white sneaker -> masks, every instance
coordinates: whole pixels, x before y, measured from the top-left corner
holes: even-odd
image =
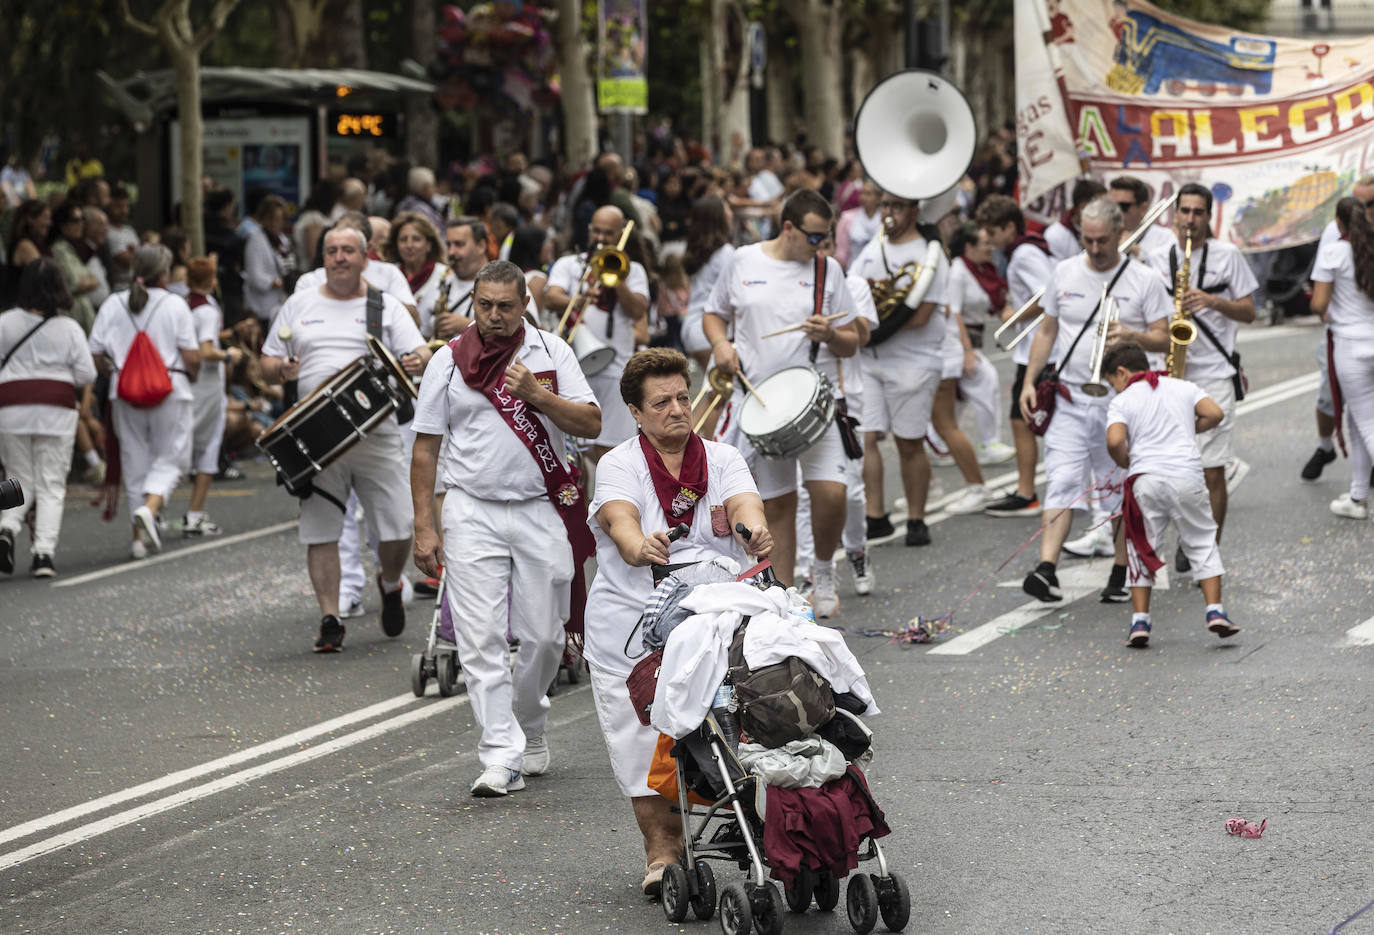
[[[1102,525],[1090,530],[1082,536],[1077,539],[1066,542],[1063,547],[1063,551],[1071,555],[1079,557],[1106,557],[1113,556],[1115,552],[1111,531],[1109,525]]]
[[[401,579],[402,585],[402,602],[404,606],[409,606],[413,604],[415,597],[415,591],[414,586],[410,579],[406,575],[402,575]]]
[[[987,503],[987,488],[982,485],[969,485],[955,501],[944,508],[946,513],[953,514],[971,514],[981,512]]]
[[[106,476],[106,463],[102,460],[97,460],[96,464],[88,464],[82,471],[82,479],[88,484],[99,487],[104,484]]]
[[[141,540],[132,540],[130,552],[131,558],[135,560],[142,560],[146,558],[148,554],[147,548]]]
[[[1239,458],[1234,458],[1225,465],[1225,478],[1228,494],[1234,492],[1252,469],[1249,463]]]
[[[834,617],[838,611],[839,603],[832,566],[829,571],[813,570],[813,586],[810,597],[816,619],[822,619]]]
[[[484,770],[471,787],[471,794],[476,797],[500,797],[512,792],[524,790],[526,786],[521,773],[501,766],[494,766]]]
[[[342,619],[347,619],[360,617],[364,615],[366,610],[360,599],[355,598],[347,600],[341,599],[339,602],[339,617]]]
[[[994,465],[1003,463],[1015,457],[1015,448],[999,440],[988,444],[977,444],[977,460],[980,465]]]
[[[136,509],[133,515],[134,525],[141,543],[151,552],[161,552],[161,542],[155,518],[146,505]]]
[[[551,755],[549,745],[545,736],[535,739],[528,739],[524,753],[522,770],[523,775],[536,776],[545,774],[549,769],[551,762]]]
[[[1330,511],[1335,515],[1353,519],[1364,520],[1369,518],[1368,500],[1360,501],[1353,500],[1348,493],[1343,493],[1329,504]]]
[[[955,465],[955,461],[952,455],[947,453],[942,455],[935,453],[933,449],[929,452],[929,460],[933,467],[949,467]]]
[[[206,514],[202,513],[200,517],[194,520],[187,516],[183,516],[183,537],[188,538],[198,536],[210,537],[222,535],[222,529]]]
[[[850,551],[846,550],[846,554],[849,560],[853,574],[855,592],[859,595],[866,595],[872,592],[876,584],[876,576],[872,566],[868,559],[864,550]]]

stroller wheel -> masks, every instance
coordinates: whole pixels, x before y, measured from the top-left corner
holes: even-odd
[[[825,912],[832,911],[838,904],[840,893],[839,881],[830,871],[822,871],[816,879],[814,885],[814,897],[819,910]]]
[[[909,890],[903,877],[892,871],[887,878],[878,880],[878,904],[882,919],[889,931],[896,932],[902,931],[909,921],[911,905]]]
[[[717,891],[713,873],[709,863],[702,859],[698,859],[695,864],[696,886],[696,894],[691,897],[691,907],[698,920],[704,921],[710,919],[716,910],[717,896]]]
[[[679,863],[670,863],[664,869],[660,893],[662,907],[669,922],[676,924],[686,920],[689,908],[689,884],[686,871]]]
[[[814,880],[812,873],[808,868],[803,867],[794,882],[793,886],[784,888],[784,894],[789,910],[794,913],[805,913],[810,906],[813,898]]]
[[[785,903],[781,892],[775,883],[769,882],[753,889],[754,928],[757,935],[782,935],[785,919]]]
[[[879,909],[877,893],[872,878],[867,874],[858,871],[850,877],[846,895],[847,914],[851,926],[858,935],[867,935],[876,925]]]
[[[456,694],[457,674],[458,665],[455,652],[447,652],[438,656],[438,661],[436,678],[440,695],[446,698]]]
[[[732,883],[722,889],[719,902],[720,922],[723,935],[747,935],[753,925],[753,915],[749,899],[742,884]]]
[[[423,697],[429,673],[426,668],[424,654],[418,653],[412,657],[411,678],[411,687],[413,694],[417,697]]]

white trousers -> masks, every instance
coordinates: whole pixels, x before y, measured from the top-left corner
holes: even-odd
[[[344,512],[343,530],[338,544],[341,570],[339,600],[340,607],[345,608],[360,599],[367,582],[363,565],[360,544],[359,502],[356,490],[350,489]],[[401,475],[408,480],[415,433],[408,423],[400,427],[403,464]],[[380,570],[380,559],[378,551],[379,540],[376,531],[369,525],[367,529],[369,551]]]
[[[204,388],[200,388],[199,380],[193,388],[192,465],[196,473],[217,474],[219,469],[219,456],[226,422],[227,397],[222,379]]]
[[[1050,425],[1044,436],[1044,465],[1047,478],[1047,489],[1044,505],[1046,509],[1074,508],[1093,511],[1094,516],[1115,514],[1120,502],[1120,493],[1108,490],[1091,490],[1094,484],[1101,485],[1114,475],[1120,480],[1120,472],[1108,453],[1106,443],[1106,406],[1081,404],[1060,399]]]
[[[973,407],[978,438],[982,444],[987,445],[1000,441],[1000,432],[1002,424],[1001,405],[1001,389],[996,369],[981,351],[975,351],[978,364],[972,376],[959,376],[958,388],[963,398],[962,404]]]
[[[26,503],[0,513],[0,528],[17,535],[30,507],[35,511],[34,533],[32,547],[33,554],[55,554],[63,515],[67,476],[75,434],[74,430],[64,435],[0,434],[0,461],[9,477],[19,482],[24,493]]]
[[[867,529],[865,519],[865,489],[862,474],[863,459],[845,460],[846,514],[842,537],[843,546],[847,552],[864,551]],[[801,481],[799,466],[798,489],[798,504],[795,523],[796,537],[796,566],[801,569],[810,569],[814,556],[814,540],[809,493]],[[825,556],[822,560],[830,560],[831,556]]]
[[[456,643],[473,715],[482,733],[478,751],[482,766],[521,770],[526,740],[542,737],[550,704],[546,692],[558,670],[564,647],[563,624],[569,614],[569,587],[573,572],[572,554],[561,519],[547,499],[507,502],[479,500],[454,487],[447,492],[443,509],[444,557],[449,574],[446,588],[455,629]],[[508,613],[512,632],[521,641],[513,673],[510,667],[507,634]]]
[[[146,409],[136,408],[119,399],[112,400],[112,420],[119,441],[121,466],[131,519],[134,511],[142,506],[146,495],[170,496],[179,481],[190,469],[192,421],[192,404],[190,400],[169,399],[156,406]]]
[[[1353,473],[1350,485],[1351,499],[1364,500],[1368,496],[1371,465],[1371,453],[1374,449],[1374,346],[1338,340],[1334,344],[1333,359],[1346,413],[1347,431]]]
[[[1180,478],[1154,474],[1141,474],[1133,482],[1133,493],[1142,513],[1147,538],[1158,557],[1164,558],[1163,534],[1172,521],[1178,530],[1179,544],[1191,565],[1191,577],[1197,581],[1221,575],[1224,571],[1216,539],[1217,527],[1212,515],[1209,494],[1202,477]],[[1141,562],[1133,544],[1127,539],[1129,582],[1131,586],[1153,586],[1155,576]]]

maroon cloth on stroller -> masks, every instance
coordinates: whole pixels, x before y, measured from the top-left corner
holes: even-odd
[[[851,764],[845,775],[818,788],[790,789],[772,786],[767,787],[763,844],[772,877],[791,888],[805,863],[813,872],[828,871],[838,880],[857,867],[859,845],[865,837],[878,838],[891,833],[883,813],[871,796],[862,772]]]

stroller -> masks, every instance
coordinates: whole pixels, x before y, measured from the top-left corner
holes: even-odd
[[[434,609],[424,651],[413,656],[411,670],[411,688],[415,697],[423,697],[428,679],[433,678],[437,681],[440,697],[450,697],[458,692],[458,675],[460,667],[449,606],[446,596],[447,568],[441,571]]]

